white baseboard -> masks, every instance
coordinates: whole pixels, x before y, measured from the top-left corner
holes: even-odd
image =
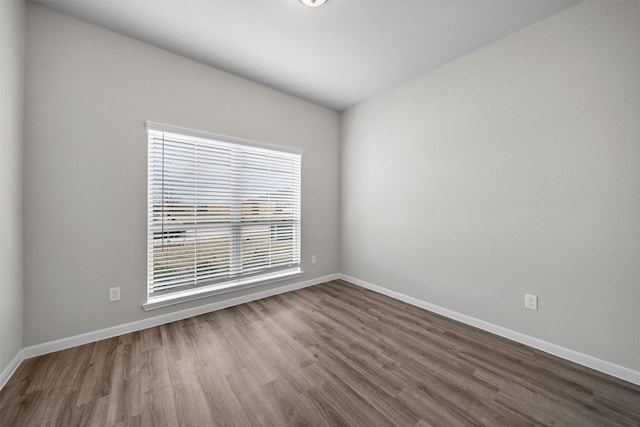
[[[640,386],[640,372],[609,362],[554,344],[466,315],[427,302],[344,274],[339,274],[341,279],[373,291],[424,309],[481,329],[562,358]]]
[[[27,347],[19,351],[9,364],[0,374],[0,390],[4,387],[23,360],[45,354],[156,326],[226,308],[337,279],[341,279],[357,285],[427,310],[512,340],[635,384],[640,386],[640,372],[569,349],[496,325],[424,301],[344,274],[333,274],[322,277],[229,299],[201,306],[183,310],[75,336]]]
[[[92,332],[26,347],[17,354],[9,365],[0,375],[0,390],[5,385],[22,361],[29,358],[38,356],[117,336],[184,319],[272,296],[334,280],[339,278],[338,273],[258,292],[204,305],[165,314]]]
[[[7,366],[0,374],[0,391],[4,387],[11,377],[15,372],[19,366],[21,362],[25,359],[24,354],[24,350],[20,350]]]

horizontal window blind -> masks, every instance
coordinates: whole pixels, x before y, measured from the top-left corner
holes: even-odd
[[[225,141],[164,131],[148,127],[148,297],[161,296],[206,287],[215,287],[230,281],[270,274],[300,266],[300,202],[301,158],[300,154]]]

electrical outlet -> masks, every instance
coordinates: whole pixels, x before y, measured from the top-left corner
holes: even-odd
[[[109,288],[109,302],[113,302],[121,300],[120,299],[120,287],[112,287],[114,288]]]
[[[538,297],[534,295],[526,294],[525,295],[525,308],[533,310],[537,310],[538,302]]]
[[[311,260],[312,264],[316,264],[317,260],[317,259],[316,255],[312,255]]]

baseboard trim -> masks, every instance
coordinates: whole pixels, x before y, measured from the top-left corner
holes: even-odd
[[[345,274],[336,273],[318,278],[279,287],[192,308],[174,312],[100,330],[27,347],[20,350],[5,369],[0,374],[0,390],[5,386],[22,361],[26,359],[133,332],[249,302],[334,280],[341,279],[370,290],[427,310],[512,340],[635,384],[640,386],[640,372],[609,362],[554,344],[472,317],[454,311],[359,279]]]
[[[254,293],[228,299],[200,306],[169,313],[137,321],[53,341],[26,347],[18,354],[22,357],[17,359],[17,364],[14,369],[6,374],[8,380],[22,360],[50,353],[129,333],[192,317],[249,302],[280,294],[334,280],[339,278],[338,273],[325,276]],[[6,368],[5,372],[10,371]]]
[[[606,361],[533,337],[442,307],[356,278],[345,274],[339,274],[341,279],[359,286],[390,297],[461,322],[526,345],[556,356],[635,384],[640,386],[640,372]]]
[[[4,387],[24,359],[24,351],[22,348],[14,357],[10,362],[6,368],[0,373],[0,391]]]

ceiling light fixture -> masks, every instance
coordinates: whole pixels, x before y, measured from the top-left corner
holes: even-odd
[[[306,6],[313,7],[317,7],[325,3],[326,0],[301,0]]]

